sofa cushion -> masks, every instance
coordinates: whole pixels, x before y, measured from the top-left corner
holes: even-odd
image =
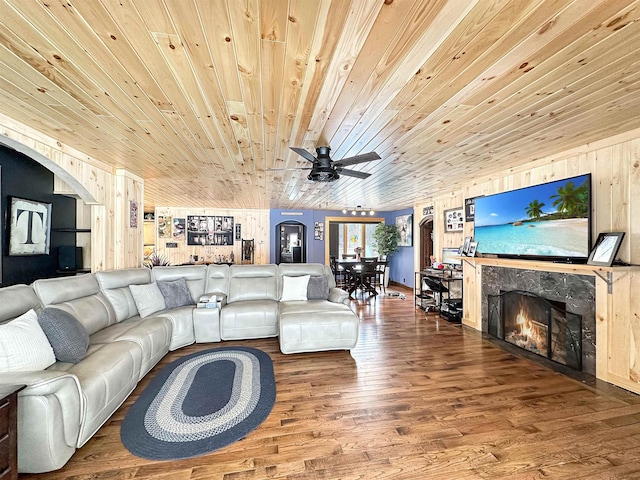
[[[180,266],[162,266],[154,267],[151,271],[152,281],[170,281],[182,278],[186,280],[187,286],[191,294],[191,298],[197,299],[205,293],[207,265],[182,265]]]
[[[165,308],[170,309],[194,304],[193,298],[192,298],[185,279],[182,278],[170,281],[164,281],[158,280],[156,283],[164,298]]]
[[[76,364],[57,362],[48,370],[68,373],[76,376],[81,386],[82,404],[81,415],[78,420],[80,424],[80,431],[77,440],[77,447],[84,445],[94,434],[113,414],[132,392],[139,380],[142,357],[142,349],[137,343],[126,341],[116,341],[105,344],[91,344],[84,360]]]
[[[36,371],[43,370],[56,362],[54,352],[38,322],[37,313],[32,309],[13,320],[0,326],[0,372],[25,371]]]
[[[266,300],[273,301],[278,301],[280,297],[278,286],[280,282],[278,272],[278,266],[270,264],[266,265],[259,265],[232,265],[229,270],[229,289],[227,297],[227,303],[230,304],[240,301]]]
[[[310,277],[309,275],[302,275],[300,276],[283,276],[283,284],[282,293],[280,301],[307,301],[307,289]]]
[[[329,293],[329,282],[327,276],[310,276],[307,291],[307,300],[324,300],[328,299]]]
[[[89,335],[78,319],[71,314],[63,310],[51,307],[47,307],[42,310],[38,316],[38,322],[42,328],[53,350],[56,359],[63,362],[77,363],[85,357],[89,343]]]
[[[165,309],[165,303],[164,298],[155,282],[147,285],[129,285],[130,289],[140,316],[142,318],[152,315],[154,313]]]
[[[36,280],[32,285],[43,306],[53,306],[73,314],[83,325],[90,335],[117,322],[117,318],[110,303],[101,291],[95,275],[89,274],[76,276],[62,277]]]
[[[144,285],[152,283],[150,269],[145,267],[123,269],[108,271],[99,271],[94,274],[102,291],[113,308],[116,315],[117,323],[138,315],[138,311],[129,286],[133,284],[140,285]]]

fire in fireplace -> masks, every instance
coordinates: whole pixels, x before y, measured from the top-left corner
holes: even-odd
[[[548,328],[547,324],[536,320],[541,316],[534,312],[535,303],[530,301],[530,297],[521,295],[518,307],[515,314],[510,307],[507,314],[507,307],[505,304],[505,340],[517,346],[541,355],[545,355],[547,350],[547,344]]]
[[[577,370],[581,370],[581,340],[582,320],[580,315],[566,311],[566,305],[560,302],[554,302],[529,292],[515,290],[489,296],[489,318],[488,333],[511,344]]]

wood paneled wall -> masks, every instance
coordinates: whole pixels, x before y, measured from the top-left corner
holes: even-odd
[[[465,236],[473,236],[473,223],[466,223],[463,232],[445,233],[443,210],[463,206],[464,199],[484,195],[492,194],[588,173],[592,175],[592,198],[593,238],[603,231],[625,231],[626,235],[618,257],[631,264],[640,264],[640,131],[637,130],[531,163],[527,168],[512,169],[502,174],[479,179],[471,184],[461,186],[444,195],[430,198],[416,206],[416,245],[419,245],[419,224],[423,207],[434,205],[434,251],[438,252],[444,246],[460,246]],[[596,278],[598,297],[596,304],[597,313],[598,377],[640,393],[640,302],[634,292],[640,291],[640,273],[632,272],[614,273],[614,302],[608,295],[605,281],[601,277]],[[464,324],[481,330],[480,308],[481,268],[465,262],[464,273]],[[419,266],[419,248],[416,248],[415,266]]]
[[[143,204],[144,192],[143,187],[144,183],[142,179],[122,169],[117,169],[115,177],[114,232],[114,268],[116,269],[141,266],[142,259],[143,233]],[[136,214],[135,222],[131,217],[132,202],[135,202]]]
[[[254,258],[254,264],[269,264],[269,210],[212,209],[200,208],[172,207],[158,207],[155,211],[156,225],[155,246],[158,253],[166,256],[172,265],[177,265],[188,262],[191,255],[198,255],[200,260],[213,261],[217,255],[228,256],[233,252],[236,263],[240,263],[241,245],[241,240],[234,241],[233,246],[205,246],[187,245],[186,239],[178,240],[171,238],[158,238],[157,231],[157,218],[162,215],[169,215],[173,218],[186,218],[190,215],[229,216],[234,217],[234,226],[239,223],[241,227],[241,233],[242,239],[253,239],[255,243]],[[174,242],[178,244],[177,248],[166,248],[166,242]]]

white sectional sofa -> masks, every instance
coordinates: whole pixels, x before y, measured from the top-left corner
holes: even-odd
[[[0,371],[0,385],[27,384],[18,396],[18,468],[20,472],[38,473],[60,469],[80,446],[85,444],[125,400],[139,382],[168,352],[196,342],[261,338],[278,336],[282,353],[292,353],[354,348],[357,342],[359,318],[349,307],[348,293],[336,287],[330,268],[319,264],[281,265],[198,265],[124,269],[80,276],[38,280],[31,285],[17,285],[0,289],[0,322],[8,323],[29,311],[66,312],[76,318],[88,336],[86,354],[76,363],[59,361],[39,370]],[[188,305],[160,309],[142,319],[133,292],[137,287],[150,288],[154,282],[181,282],[185,279],[190,301]],[[217,296],[222,309],[196,309],[196,302],[213,294]],[[308,281],[309,298],[291,297],[288,292],[292,284],[298,289]]]

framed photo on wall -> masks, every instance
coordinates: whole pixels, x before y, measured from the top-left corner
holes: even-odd
[[[200,245],[204,246],[211,245],[233,245],[234,237],[234,217],[226,216],[187,215],[187,245]]]
[[[465,199],[465,221],[468,222],[473,222],[475,219],[475,199],[476,197],[472,198],[469,198]]]
[[[130,228],[138,228],[138,202],[133,200],[130,200]]]
[[[413,215],[411,214],[396,216],[396,226],[399,232],[398,246],[412,246],[412,219]]]
[[[9,256],[36,255],[48,255],[50,247],[51,223],[51,203],[40,202],[11,196],[10,201],[9,242]]]
[[[445,232],[453,232],[462,231],[464,228],[464,208],[456,208],[454,209],[444,210],[444,216]]]

